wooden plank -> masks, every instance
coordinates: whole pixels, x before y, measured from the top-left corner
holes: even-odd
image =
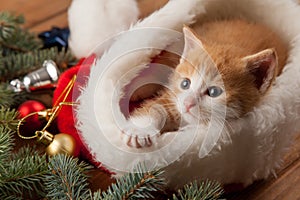
[[[296,134],[296,136],[294,140],[294,144],[293,145],[286,155],[284,159],[284,163],[282,169],[284,169],[291,165],[293,162],[299,159],[300,159],[300,133]]]
[[[156,10],[157,10],[165,5],[169,0],[141,0],[137,1],[139,9],[141,14],[140,13],[140,18],[143,18],[149,15]]]
[[[42,31],[51,29],[52,26],[65,27],[68,25],[68,19],[67,12],[63,12],[55,16],[36,25],[33,25],[30,29],[31,31],[36,32],[38,33]],[[168,1],[169,0],[141,0],[137,2],[140,10],[140,13],[142,13],[140,17],[142,18],[149,15],[149,14],[165,5]]]
[[[293,145],[284,158],[284,162],[281,169],[277,171],[278,178],[271,177],[267,180],[263,181],[258,181],[241,191],[227,195],[227,200],[241,200],[239,199],[248,200],[252,200],[277,199],[277,198],[281,199],[285,199],[283,195],[287,195],[294,198],[288,198],[291,199],[295,199],[300,198],[299,194],[300,188],[300,167],[299,169],[300,161],[300,134],[298,133],[295,138]]]
[[[245,189],[230,196],[227,197],[227,200],[241,200],[239,199],[248,200],[285,200],[289,200],[300,199],[300,159],[292,165],[282,174],[277,178],[271,178],[266,181],[261,181],[257,182]]]
[[[274,181],[272,185],[262,191],[255,199],[260,200],[270,200],[277,199],[284,200],[284,199],[288,200],[295,199],[299,199],[300,197],[300,161],[298,161],[285,172],[284,174]]]
[[[89,177],[88,181],[90,184],[90,189],[95,192],[96,191],[100,189],[103,191],[107,190],[107,189],[111,184],[116,182],[109,174],[99,169],[91,169],[93,170],[89,170],[87,174]]]
[[[17,14],[23,14],[25,17],[26,21],[25,28],[29,28],[48,20],[53,17],[62,13],[66,12],[71,2],[71,0],[20,0],[1,0],[0,5],[0,11],[8,11],[13,12]]]
[[[30,28],[29,30],[36,33],[39,33],[46,30],[50,30],[53,26],[61,28],[64,28],[68,26],[67,12],[65,12],[52,18],[48,20],[43,22],[43,23],[38,24]]]

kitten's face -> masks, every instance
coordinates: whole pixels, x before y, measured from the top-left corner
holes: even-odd
[[[182,117],[189,123],[202,122],[208,122],[213,118],[217,120],[237,118],[250,111],[258,102],[260,98],[265,92],[274,78],[274,69],[276,65],[276,54],[271,50],[267,50],[251,56],[241,57],[239,48],[214,45],[204,47],[200,40],[196,39],[192,32],[185,32],[185,47],[182,58],[171,81],[173,89],[176,95],[176,100],[177,109],[182,113]]]
[[[226,89],[222,77],[219,72],[217,68],[211,58],[204,53],[194,52],[190,52],[190,58],[177,66],[176,71],[172,80],[172,85],[174,90],[176,94],[176,101],[177,109],[182,113],[182,117],[189,123],[195,123],[201,121],[207,122],[210,121],[211,117],[214,116],[218,118],[224,118],[226,113],[226,104],[227,100],[226,96]],[[232,113],[231,115],[236,115],[236,113]],[[189,60],[193,62],[189,62]]]

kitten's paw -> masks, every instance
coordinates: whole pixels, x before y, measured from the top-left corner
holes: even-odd
[[[151,119],[149,124],[149,119],[138,117],[140,118],[131,119],[131,123],[126,127],[122,130],[122,139],[125,144],[130,147],[137,148],[151,147],[156,141],[157,137],[161,135],[160,130],[158,130],[152,123],[151,125]]]
[[[160,134],[160,132],[155,130],[154,132],[148,130],[132,129],[127,129],[122,131],[122,136],[121,136],[124,143],[128,146],[134,148],[141,148],[150,147],[155,143],[157,138]]]

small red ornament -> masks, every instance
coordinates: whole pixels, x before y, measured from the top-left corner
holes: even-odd
[[[19,119],[20,119],[32,113],[44,110],[46,109],[45,105],[38,101],[32,100],[28,100],[20,105],[18,108],[19,115]],[[25,137],[26,135],[30,135],[40,128],[42,124],[39,118],[38,113],[27,118],[22,127],[23,130],[20,130],[24,133]]]

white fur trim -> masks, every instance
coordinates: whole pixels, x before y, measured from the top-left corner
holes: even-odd
[[[75,56],[79,58],[88,56],[92,53],[96,53],[99,55],[103,52],[104,48],[101,52],[93,52],[95,47],[100,43],[107,39],[113,35],[128,29],[130,25],[134,23],[138,20],[139,12],[136,1],[134,0],[74,0],[71,5],[68,11],[68,16],[69,26],[71,34],[69,41],[69,45],[71,49]],[[109,48],[110,43],[104,47]]]
[[[123,171],[130,170],[140,161],[144,161],[150,167],[167,166],[165,175],[170,187],[176,188],[196,178],[217,180],[223,183],[241,183],[248,185],[255,180],[268,177],[280,165],[282,157],[290,145],[295,132],[300,129],[300,67],[300,23],[296,20],[300,18],[300,8],[294,1],[280,0],[213,0],[173,0],[160,10],[132,27],[129,32],[119,35],[116,41],[97,63],[93,66],[88,83],[79,99],[80,105],[77,111],[78,127],[84,140],[98,161],[103,163],[106,167],[120,175]],[[193,23],[195,14],[199,15],[199,20],[204,20],[220,16],[243,16],[251,20],[262,22],[270,26],[281,35],[290,46],[289,61],[280,77],[276,81],[270,92],[261,104],[245,117],[231,124],[232,129],[229,133],[231,143],[226,142],[228,138],[222,136],[209,156],[200,159],[198,155],[202,143],[207,134],[216,132],[219,127],[188,127],[175,133],[167,133],[158,139],[158,145],[145,150],[131,149],[122,143],[119,126],[125,126],[127,122],[121,112],[119,105],[120,99],[124,94],[123,88],[145,68],[151,57],[180,37],[178,33],[163,29],[140,29],[144,27],[161,27],[175,30],[179,30],[183,23],[188,24]],[[143,49],[148,46],[157,48],[159,50]]]

